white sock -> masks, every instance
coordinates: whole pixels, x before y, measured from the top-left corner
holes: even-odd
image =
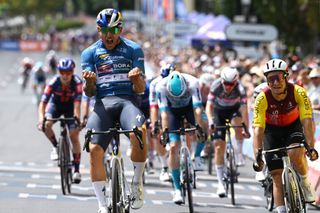
[[[243,148],[243,140],[236,140],[237,146],[237,152],[238,154],[242,154]]]
[[[167,159],[167,155],[166,154],[162,156],[158,156],[160,157],[160,160],[162,168],[167,167],[168,167]]]
[[[144,170],[145,166],[145,162],[133,162],[134,171],[133,182],[134,183],[141,183],[142,181],[142,177]]]
[[[107,206],[105,195],[106,191],[106,181],[95,181],[97,182],[92,182],[92,183],[96,197],[98,201],[99,208],[103,206]]]
[[[286,213],[286,209],[284,205],[276,207],[277,212],[280,213]]]
[[[224,165],[215,165],[216,173],[217,173],[217,177],[219,184],[223,184],[223,177]]]

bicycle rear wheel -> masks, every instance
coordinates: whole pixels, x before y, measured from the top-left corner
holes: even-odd
[[[271,177],[269,173],[264,183],[264,193],[266,200],[266,205],[267,203],[266,207],[268,211],[272,212],[274,205],[273,188],[273,182]]]
[[[67,193],[71,193],[71,184],[70,165],[69,165],[71,161],[70,158],[69,145],[65,138],[60,138],[59,143],[59,163],[60,171],[61,183],[61,187],[63,195],[66,195]]]
[[[112,176],[111,180],[112,188],[112,212],[115,213],[121,213],[125,211],[120,203],[122,194],[121,183],[121,179],[120,181],[121,176],[122,172],[121,174],[120,161],[116,158],[114,158],[112,162],[112,170],[111,174]]]
[[[192,213],[194,212],[193,206],[193,202],[191,181],[192,179],[191,174],[191,170],[189,162],[190,160],[186,154],[185,153],[184,158],[185,172],[184,179],[184,183],[186,186],[188,200],[189,212]]]

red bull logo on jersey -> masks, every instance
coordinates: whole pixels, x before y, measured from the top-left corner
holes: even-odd
[[[99,58],[104,60],[110,55],[108,54],[101,54],[103,55],[99,55]]]

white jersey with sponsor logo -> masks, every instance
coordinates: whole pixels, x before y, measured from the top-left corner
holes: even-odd
[[[170,79],[167,77],[163,78],[157,85],[156,88],[156,92],[159,105],[159,109],[162,111],[166,111],[170,108],[180,108],[188,106],[192,100],[193,107],[202,107],[202,102],[200,93],[199,80],[196,78],[188,74],[182,73],[182,75],[186,81],[187,89],[186,93],[180,97],[175,97],[171,96],[167,90],[167,81]]]

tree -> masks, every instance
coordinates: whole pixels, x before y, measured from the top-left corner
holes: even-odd
[[[262,23],[266,23],[271,24],[276,26],[279,32],[279,38],[287,45],[290,52],[294,51],[298,46],[303,47],[302,49],[303,53],[307,53],[314,52],[314,43],[317,38],[320,27],[319,12],[320,5],[320,1],[316,0],[281,0],[283,1],[275,0],[265,0],[261,1],[253,1],[254,10],[257,15],[258,13]]]

